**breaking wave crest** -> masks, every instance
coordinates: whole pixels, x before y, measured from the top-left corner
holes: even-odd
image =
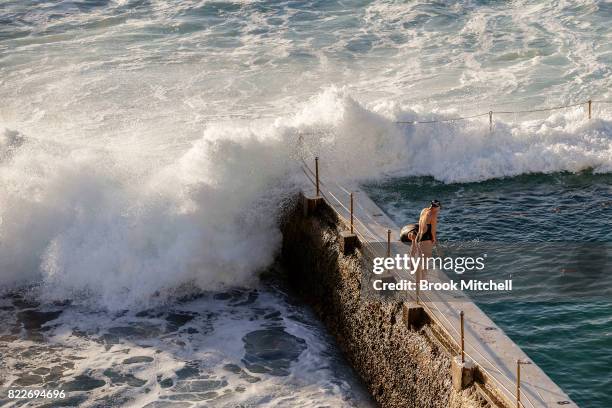
[[[403,175],[428,175],[445,182],[471,182],[537,172],[581,171],[610,172],[612,168],[612,119],[609,112],[600,112],[597,119],[587,120],[582,108],[568,109],[541,119],[515,123],[498,121],[490,134],[487,119],[426,125],[397,125],[395,121],[454,117],[456,112],[444,111],[426,114],[401,105],[382,103],[366,107],[350,97],[345,90],[330,88],[310,100],[297,115],[243,124],[220,122],[208,125],[199,139],[184,147],[164,152],[160,158],[153,148],[149,154],[133,155],[141,146],[84,147],[44,140],[44,135],[27,135],[11,129],[0,134],[0,280],[3,287],[35,283],[41,296],[49,300],[66,298],[99,304],[112,309],[163,302],[182,289],[216,290],[225,286],[254,284],[257,273],[272,264],[282,240],[277,221],[285,202],[304,184],[299,158],[309,161],[317,154],[321,159],[323,178],[360,181]]]

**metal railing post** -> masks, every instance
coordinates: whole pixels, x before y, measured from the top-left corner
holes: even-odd
[[[416,303],[419,304],[420,304],[420,300],[419,296],[420,292],[420,268],[417,268],[416,275]]]
[[[389,228],[387,231],[387,257],[390,257],[391,255],[391,231]]]
[[[460,324],[461,344],[461,362],[465,364],[465,360],[464,341],[464,313],[462,310],[460,313]]]
[[[519,408],[521,407],[520,396],[520,368],[521,362],[519,358],[517,361],[517,373],[516,392],[516,407]]]
[[[592,117],[592,100],[588,100],[588,119],[590,120]]]
[[[353,192],[351,192],[350,195],[350,233],[353,234],[354,232],[354,214],[353,210],[354,206],[353,205],[354,201]]]
[[[319,177],[319,158],[317,157],[315,157],[315,169],[316,189],[316,197],[318,197],[320,196]]]
[[[493,120],[493,111],[489,111],[489,122],[490,132],[492,132]]]

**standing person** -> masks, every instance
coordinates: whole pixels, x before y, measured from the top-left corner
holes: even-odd
[[[438,224],[438,214],[443,205],[437,200],[432,200],[428,207],[422,209],[419,218],[418,230],[410,232],[409,236],[412,243],[410,250],[410,255],[414,263],[417,258],[420,262],[419,267],[416,268],[417,277],[417,281],[421,280],[423,274],[427,269],[427,259],[431,258],[433,246],[437,242],[436,231]]]
[[[432,200],[429,207],[423,209],[420,214],[418,225],[418,231],[413,236],[411,251],[411,257],[416,258],[423,256],[424,258],[423,263],[432,256],[433,245],[437,243],[437,238],[436,234],[437,226],[437,220],[441,205],[440,201],[436,200]]]

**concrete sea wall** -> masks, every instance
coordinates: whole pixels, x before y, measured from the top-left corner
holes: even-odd
[[[309,301],[335,338],[351,364],[364,381],[375,400],[383,407],[473,407],[502,406],[486,388],[476,383],[460,391],[453,387],[451,376],[451,362],[453,355],[435,327],[425,318],[416,330],[408,329],[402,318],[403,302],[391,302],[378,299],[367,299],[360,296],[364,258],[358,250],[353,254],[346,256],[340,252],[339,235],[343,228],[334,211],[323,202],[317,208],[314,214],[305,217],[300,199],[296,201],[295,207],[286,214],[282,224],[283,240],[282,259],[294,287]]]

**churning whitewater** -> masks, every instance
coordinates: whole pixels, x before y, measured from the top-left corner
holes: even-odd
[[[360,181],[378,179],[391,175],[430,175],[443,182],[465,182],[537,172],[582,171],[609,172],[612,168],[612,123],[607,116],[588,121],[582,108],[519,124],[499,122],[491,135],[485,121],[444,124],[429,127],[395,124],[399,120],[422,118],[418,113],[395,106],[369,110],[341,90],[329,89],[312,99],[295,115],[277,118],[273,123],[241,125],[222,123],[205,126],[202,137],[186,147],[173,149],[156,161],[146,149],[77,145],[34,138],[14,130],[4,130],[2,141],[0,228],[3,236],[0,261],[3,285],[40,283],[40,296],[47,300],[72,299],[82,294],[108,308],[117,310],[166,299],[183,286],[213,291],[226,286],[251,286],[259,272],[271,264],[281,241],[277,221],[285,200],[300,187],[299,159],[310,160],[318,154],[326,178],[339,180],[348,176]]]
[[[371,406],[367,393],[315,318],[273,279],[261,281],[260,273],[271,271],[281,243],[278,221],[292,196],[306,183],[299,165],[320,156],[323,180],[368,182],[406,176],[431,176],[446,186],[537,173],[612,172],[612,104],[594,103],[592,120],[587,120],[586,104],[558,111],[495,116],[491,132],[487,117],[431,124],[401,124],[397,121],[432,121],[495,111],[522,110],[612,99],[611,3],[601,0],[494,3],[482,1],[414,2],[386,1],[245,1],[174,0],[28,1],[0,0],[0,322],[0,353],[0,383],[71,389],[72,405],[173,407],[206,404],[234,407],[240,404],[268,406]],[[276,349],[268,349],[270,337],[278,340]]]

